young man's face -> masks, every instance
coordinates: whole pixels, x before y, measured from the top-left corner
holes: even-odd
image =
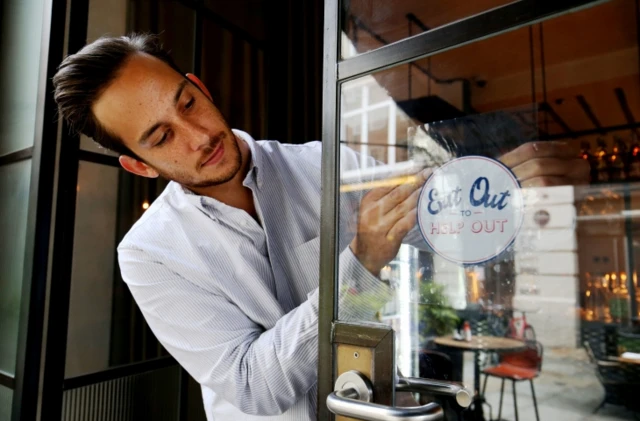
[[[132,57],[124,64],[115,80],[108,86],[93,105],[92,109],[99,122],[110,132],[118,136],[128,148],[140,157],[145,163],[121,156],[120,162],[126,169],[137,174],[151,177],[159,175],[191,188],[203,188],[225,183],[234,177],[240,169],[242,160],[236,138],[221,115],[208,96],[165,63],[149,55],[140,54]]]

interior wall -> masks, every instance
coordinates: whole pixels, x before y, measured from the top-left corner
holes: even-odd
[[[265,11],[265,18],[268,26],[266,32],[267,78],[267,138],[286,143],[301,143],[321,139],[322,105],[322,66],[323,4],[322,0],[282,0],[277,2],[270,2]]]

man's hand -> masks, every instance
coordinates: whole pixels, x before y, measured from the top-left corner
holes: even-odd
[[[353,252],[366,269],[377,276],[382,268],[395,257],[404,237],[416,224],[417,203],[421,189],[432,170],[426,170],[418,174],[414,182],[392,187],[381,187],[372,190],[363,197],[360,207],[357,233],[350,246]],[[588,162],[577,157],[565,142],[543,141],[526,143],[500,157],[499,160],[513,171],[523,187],[537,187],[588,184],[590,170]]]
[[[566,142],[543,141],[526,143],[500,157],[500,161],[511,169],[524,187],[539,187],[569,185],[579,185],[588,183],[590,170],[588,162],[576,156]]]
[[[417,215],[417,204],[421,188],[432,171],[427,169],[417,174],[414,181],[393,187],[382,187],[371,190],[362,199],[359,212],[357,233],[350,246],[354,254],[368,271],[377,276],[385,265],[395,257],[406,234],[415,226]]]

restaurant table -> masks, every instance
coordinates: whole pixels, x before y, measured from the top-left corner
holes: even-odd
[[[510,352],[517,351],[527,348],[524,341],[502,337],[476,335],[472,337],[470,341],[462,340],[457,340],[450,336],[441,337],[435,338],[435,343],[440,346],[465,351],[474,352],[474,399],[472,411],[474,415],[474,420],[485,420],[482,408],[484,401],[484,396],[481,395],[480,382],[479,352]]]
[[[609,359],[613,361],[640,365],[640,359],[629,358],[625,358],[620,356],[610,356]]]

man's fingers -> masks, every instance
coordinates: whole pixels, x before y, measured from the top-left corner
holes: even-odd
[[[405,214],[402,218],[397,221],[387,233],[387,241],[395,241],[399,243],[416,224],[417,222],[417,209],[415,208]]]
[[[390,187],[378,187],[374,189],[373,189],[364,195],[362,201],[365,202],[374,202],[379,200],[395,188],[392,186],[388,186]]]
[[[385,233],[400,219],[408,212],[417,207],[421,189],[416,189],[407,197],[403,201],[399,203],[389,211],[382,211],[391,202],[384,198],[376,202],[369,204],[367,209],[363,213],[365,224],[361,225],[360,230],[369,232],[382,231]]]
[[[521,183],[523,187],[549,187],[567,185],[571,185],[575,184],[575,180],[567,177],[555,176],[541,176],[537,177],[531,178]]]
[[[553,158],[533,158],[511,169],[513,172],[520,181],[525,181],[531,178],[545,176],[565,176],[570,173],[573,169],[569,164],[572,162],[565,159]]]
[[[423,186],[432,170],[425,170],[415,174],[415,180],[398,186],[386,194],[381,200],[381,210],[384,215],[403,202],[414,193]]]
[[[583,159],[579,159],[580,162],[572,162],[570,165],[572,169],[568,175],[574,180],[576,185],[582,185],[590,183],[590,173],[591,169],[588,161]]]
[[[507,153],[498,159],[503,163],[503,164],[512,169],[534,158],[562,158],[566,159],[575,158],[575,151],[572,151],[568,144],[565,142],[549,141],[541,141],[539,142],[532,142],[526,143]]]
[[[374,188],[364,196],[363,201],[373,202],[379,200],[383,197],[393,192],[392,197],[393,199],[396,195],[400,195],[409,188],[409,195],[411,190],[419,187],[423,185],[428,177],[432,173],[432,169],[428,168],[421,171],[415,174],[390,179],[389,181],[399,180],[404,181],[400,184]]]
[[[590,170],[589,164],[585,160],[579,159],[571,159],[571,160],[552,158],[537,158],[528,161],[514,168],[513,172],[520,181],[523,186],[531,186],[530,180],[537,179],[532,183],[540,186],[542,182],[551,185],[558,185],[559,179],[565,179],[561,184],[572,185],[581,185],[589,182]]]
[[[403,201],[397,205],[392,209],[383,217],[385,222],[384,223],[390,227],[393,227],[397,221],[404,217],[410,211],[417,207],[418,202],[420,195],[421,190],[415,190],[412,194]]]

